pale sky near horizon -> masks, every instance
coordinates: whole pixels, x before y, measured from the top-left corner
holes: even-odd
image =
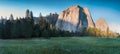
[[[119,26],[116,26],[119,28],[120,25],[120,7],[119,9],[120,5],[120,1],[118,0],[0,0],[0,16],[6,17],[5,16],[9,17],[11,13],[12,14],[13,14],[14,17],[23,17],[25,16],[25,12],[27,8],[28,9],[32,11],[34,16],[37,16],[35,17],[39,16],[40,11],[44,16],[50,13],[51,11],[52,13],[57,12],[58,14],[61,13],[64,9],[65,11],[68,7],[76,5],[79,5],[83,7],[87,7],[90,10],[92,18],[93,18],[94,22],[96,22],[99,18],[103,18],[107,21],[110,26],[114,24],[119,25]],[[113,29],[116,31],[118,30],[119,30],[119,34],[120,33],[120,29],[115,29],[114,25],[111,29]]]

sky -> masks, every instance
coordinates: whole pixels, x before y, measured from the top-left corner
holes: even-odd
[[[110,29],[116,32],[116,31],[120,33],[120,16],[119,18],[120,14],[120,0],[0,0],[0,16],[7,17],[11,16],[10,15],[10,14],[14,14],[12,15],[16,18],[17,17],[23,17],[25,16],[25,12],[27,8],[28,9],[32,11],[34,16],[36,17],[39,16],[39,13],[42,13],[43,16],[50,14],[48,13],[53,13],[57,12],[59,14],[64,10],[65,10],[69,7],[77,5],[80,5],[82,7],[87,7],[90,11],[92,18],[94,21],[95,23],[99,18],[103,18],[108,22]],[[116,29],[117,28],[119,29]]]

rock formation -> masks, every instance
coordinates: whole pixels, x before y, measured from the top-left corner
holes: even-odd
[[[50,24],[55,24],[58,18],[58,14],[56,13],[50,13],[49,15],[45,16],[45,18],[48,22]]]
[[[55,24],[58,18],[58,14],[56,13],[50,13],[49,15],[43,16],[42,16],[41,12],[40,14],[44,20],[45,19],[49,24]],[[39,19],[37,19],[41,16],[37,17],[35,17],[33,18],[35,23],[38,23],[39,21]]]
[[[96,23],[95,25],[97,29],[101,30],[102,31],[106,32],[107,29],[109,29],[109,27],[106,21],[102,18],[100,18]]]
[[[82,31],[83,28],[88,27],[95,27],[94,23],[91,17],[89,10],[86,8],[81,7],[77,5],[78,6],[74,6],[70,7],[66,10],[62,12],[59,16],[55,26],[56,26],[56,28],[63,30],[72,32],[73,30],[73,32]]]
[[[86,8],[84,8],[84,13],[86,14],[88,22],[88,27],[90,27],[94,28],[95,26],[95,25],[91,16],[90,11]]]

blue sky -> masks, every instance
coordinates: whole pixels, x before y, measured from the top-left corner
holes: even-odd
[[[120,25],[120,0],[0,0],[0,16],[5,16],[3,17],[7,16],[8,18],[11,13],[15,16],[13,17],[23,17],[25,16],[25,12],[27,8],[28,9],[32,11],[33,11],[34,16],[38,16],[41,11],[42,15],[44,15],[44,16],[50,13],[51,11],[52,13],[57,12],[59,14],[64,10],[71,6],[78,5],[83,6],[81,7],[86,7],[90,10],[92,17],[95,22],[100,18],[104,18],[109,24],[116,24]]]

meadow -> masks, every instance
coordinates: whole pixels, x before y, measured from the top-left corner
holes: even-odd
[[[52,37],[49,39],[40,38],[24,39],[0,39],[0,54],[120,54],[120,38],[110,38],[94,37]]]

